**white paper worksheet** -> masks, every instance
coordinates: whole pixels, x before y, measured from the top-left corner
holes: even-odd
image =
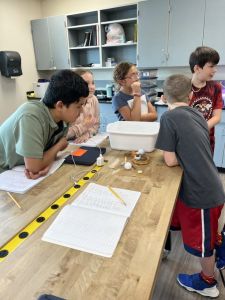
[[[108,187],[100,185],[94,183],[90,183],[71,205],[64,207],[45,233],[41,240],[87,252],[107,257],[112,257],[128,219],[132,212],[139,198],[141,193],[139,192],[116,188],[112,190],[116,192],[117,198]],[[118,199],[118,194],[125,202],[125,204]]]

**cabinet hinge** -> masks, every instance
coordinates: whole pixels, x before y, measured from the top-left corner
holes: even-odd
[[[170,60],[169,59],[169,55],[170,57],[169,53],[166,53],[165,58],[166,56],[166,61]]]

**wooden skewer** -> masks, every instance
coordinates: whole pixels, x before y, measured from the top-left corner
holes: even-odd
[[[16,205],[21,209],[21,206],[19,204],[12,195],[8,192],[7,193],[7,194]]]
[[[123,199],[123,198],[120,197],[120,196],[112,187],[108,186],[108,188],[115,197],[124,205],[126,205],[126,203]]]

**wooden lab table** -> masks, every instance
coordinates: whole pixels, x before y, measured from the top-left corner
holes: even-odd
[[[42,235],[53,221],[57,213],[51,217],[43,224],[0,264],[0,299],[9,300],[36,299],[42,294],[52,294],[70,300],[78,300],[135,299],[140,300],[151,299],[164,246],[171,217],[183,173],[179,167],[170,168],[165,165],[160,151],[155,151],[149,154],[150,164],[130,170],[124,170],[120,165],[124,160],[124,152],[112,150],[103,156],[109,161],[91,180],[103,185],[140,191],[141,196],[127,224],[112,258],[107,258],[48,243],[41,240]],[[0,246],[1,246],[43,211],[72,186],[73,176],[77,180],[88,172],[93,167],[63,165],[60,169],[24,195],[13,194],[21,206],[21,211],[4,192],[0,192]],[[72,202],[85,187],[84,187],[67,202]],[[142,170],[141,175],[136,171]]]

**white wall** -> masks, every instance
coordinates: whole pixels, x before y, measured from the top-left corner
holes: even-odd
[[[108,0],[110,1],[104,0],[41,0],[43,17],[44,16],[50,16],[64,14],[68,14],[72,13],[89,11],[94,10],[111,7],[129,4],[139,2],[144,0],[134,1],[136,0]]]
[[[41,10],[40,0],[0,0],[0,51],[8,50],[11,51],[16,51],[20,53],[22,61],[22,69],[23,75],[18,77],[15,79],[10,79],[0,75],[0,124],[21,104],[26,101],[26,91],[31,90],[33,82],[37,81],[38,76],[36,71],[34,54],[30,24],[30,20],[42,17]]]

